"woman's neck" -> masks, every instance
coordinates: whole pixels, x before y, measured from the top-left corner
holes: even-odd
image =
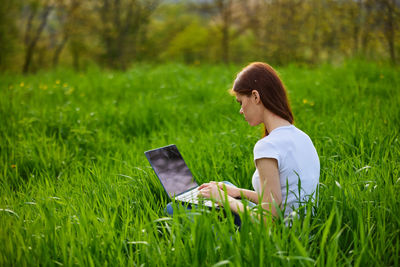
[[[264,113],[264,117],[263,122],[268,132],[269,133],[270,133],[275,129],[279,127],[286,126],[290,126],[291,124],[290,122],[282,118],[267,110]]]

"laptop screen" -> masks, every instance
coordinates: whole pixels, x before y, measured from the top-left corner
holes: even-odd
[[[165,147],[145,152],[145,154],[166,191],[169,195],[171,197],[179,194],[198,186],[193,177],[189,169],[183,159],[180,153],[175,145],[171,145]]]

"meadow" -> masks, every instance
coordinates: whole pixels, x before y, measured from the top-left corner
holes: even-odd
[[[170,219],[163,211],[168,199],[144,155],[145,150],[176,143],[196,179],[200,182],[227,180],[241,187],[251,188],[251,176],[254,171],[253,146],[262,134],[261,128],[249,126],[239,112],[239,105],[227,92],[241,66],[208,65],[188,66],[177,64],[154,65],[142,63],[123,72],[101,70],[93,67],[82,73],[62,68],[33,75],[0,74],[0,266],[127,266],[224,266],[399,266],[400,244],[400,74],[399,69],[376,63],[349,61],[340,65],[322,65],[314,68],[293,65],[277,68],[288,90],[296,125],[310,136],[320,156],[321,171],[318,203],[306,207],[314,212],[301,213],[288,227],[282,219],[264,226],[245,214],[240,232],[235,226],[229,213],[222,219],[217,211],[195,210],[191,216],[182,212]]]

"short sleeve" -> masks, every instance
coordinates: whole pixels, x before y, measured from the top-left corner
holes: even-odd
[[[279,150],[277,148],[274,144],[263,139],[260,139],[256,144],[254,148],[254,163],[255,163],[257,159],[266,158],[271,158],[276,159],[278,163],[278,167],[280,168],[281,161],[280,156]]]

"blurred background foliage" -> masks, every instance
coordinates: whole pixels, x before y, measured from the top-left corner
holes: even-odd
[[[336,63],[348,58],[363,58],[368,60],[397,62],[400,51],[399,33],[400,19],[400,0],[174,0],[2,0],[0,7],[0,71],[22,72],[26,73],[55,67],[59,65],[70,66],[77,70],[84,70],[93,64],[108,68],[124,70],[136,62],[181,62],[189,64],[212,63],[243,63],[251,61],[266,61],[275,65],[284,65],[293,62],[312,65],[324,62]]]

